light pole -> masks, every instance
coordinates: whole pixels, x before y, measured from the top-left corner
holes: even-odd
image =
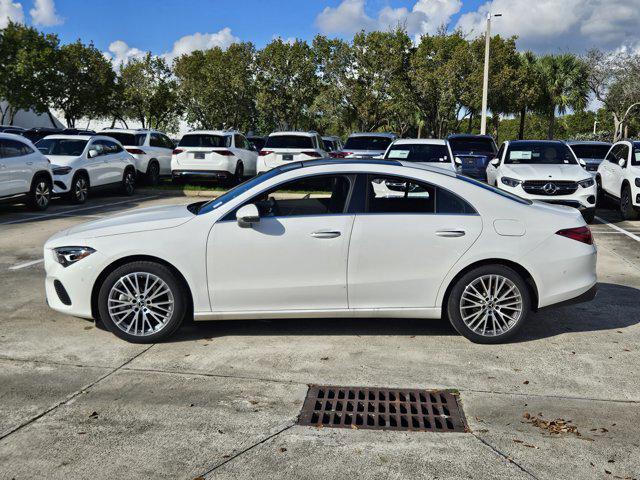
[[[484,64],[483,87],[482,105],[481,126],[481,134],[486,135],[487,106],[488,94],[489,64],[491,31],[490,33],[491,25],[491,17],[499,17],[503,14],[495,14],[487,13],[486,21],[487,20],[485,44],[485,57]]]

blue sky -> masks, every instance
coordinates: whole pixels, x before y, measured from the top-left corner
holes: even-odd
[[[504,15],[494,22],[493,31],[507,36],[518,35],[518,47],[539,52],[584,51],[593,47],[611,50],[622,48],[640,50],[640,0],[0,0],[0,29],[9,18],[58,34],[64,43],[79,39],[85,42],[93,41],[98,48],[106,52],[116,61],[125,61],[148,50],[172,58],[182,53],[218,45],[224,48],[234,41],[250,41],[261,47],[278,35],[284,39],[298,38],[309,40],[318,33],[345,38],[360,30],[386,29],[399,23],[404,24],[412,37],[417,40],[421,34],[432,33],[445,22],[451,28],[459,28],[473,36],[483,33],[486,12],[499,12]]]

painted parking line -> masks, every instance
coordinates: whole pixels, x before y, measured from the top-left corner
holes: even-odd
[[[640,236],[639,236],[624,229],[618,226],[608,222],[600,217],[596,216],[595,219],[612,229],[627,236],[632,239],[638,242],[640,242]]]
[[[160,197],[157,195],[151,195],[153,196],[138,197],[134,199],[104,204],[94,205],[91,206],[73,209],[47,214],[43,214],[26,218],[8,221],[4,222],[0,222],[0,225],[16,224],[29,222],[40,219],[63,216],[67,216],[72,213],[94,209],[98,208],[130,203],[133,201],[147,200]]]
[[[27,262],[9,267],[9,270],[17,270],[21,269],[38,264],[43,262],[45,260],[42,258],[40,259],[39,259]]]

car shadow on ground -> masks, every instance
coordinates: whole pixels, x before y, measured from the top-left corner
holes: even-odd
[[[458,334],[447,320],[439,319],[397,319],[393,318],[315,319],[296,318],[292,319],[214,321],[192,322],[182,328],[168,340],[169,343],[227,336],[275,336],[279,335],[304,336],[381,336],[385,335],[404,336],[450,336]],[[511,342],[516,343],[544,339],[570,332],[592,332],[621,329],[640,322],[640,316],[637,309],[640,290],[618,284],[600,283],[597,297],[592,302],[546,310],[533,314],[516,337]]]

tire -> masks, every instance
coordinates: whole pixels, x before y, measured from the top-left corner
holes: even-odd
[[[582,210],[582,215],[584,219],[587,224],[591,224],[594,222],[595,218],[595,208],[592,208],[588,209]]]
[[[531,307],[531,294],[525,281],[516,271],[503,265],[496,264],[478,267],[468,272],[457,280],[450,293],[447,304],[447,311],[448,317],[456,331],[474,343],[487,344],[496,344],[505,342],[514,337],[528,318]],[[497,284],[499,297],[506,297],[499,301],[484,298],[477,294],[484,293],[485,289],[495,294],[494,288]],[[498,313],[495,317],[497,323],[493,322],[494,311]],[[514,307],[516,303],[519,308],[519,313]],[[466,316],[464,320],[462,314],[463,310]],[[480,330],[486,327],[490,330]],[[477,308],[473,303],[479,304]],[[484,289],[480,286],[484,284]]]
[[[29,207],[34,210],[43,211],[49,207],[51,199],[52,187],[51,180],[44,175],[39,175],[34,178],[29,194],[27,202]]]
[[[639,216],[637,211],[634,207],[632,201],[632,194],[629,185],[625,185],[622,190],[620,198],[620,209],[622,216],[624,220],[637,220]]]
[[[182,325],[188,306],[187,293],[177,276],[167,267],[158,263],[147,261],[136,261],[119,267],[109,274],[100,287],[98,298],[98,306],[100,318],[108,330],[120,338],[132,343],[154,343],[170,337]],[[147,303],[154,300],[154,296],[158,303]],[[167,294],[159,294],[166,289]],[[132,298],[138,299],[132,302]]]
[[[79,173],[74,176],[72,181],[70,190],[67,195],[67,197],[72,203],[79,204],[84,204],[87,200],[89,195],[89,191],[90,185],[88,176],[84,173]]]
[[[124,171],[121,188],[121,192],[126,195],[130,196],[134,195],[136,186],[136,174],[134,170],[129,168]]]
[[[606,207],[607,203],[607,198],[602,188],[601,179],[600,175],[596,176],[597,193],[596,202],[596,206],[597,208],[601,208]]]
[[[149,164],[147,169],[146,176],[146,180],[149,186],[156,186],[159,184],[160,176],[160,170],[158,162],[153,159]]]

